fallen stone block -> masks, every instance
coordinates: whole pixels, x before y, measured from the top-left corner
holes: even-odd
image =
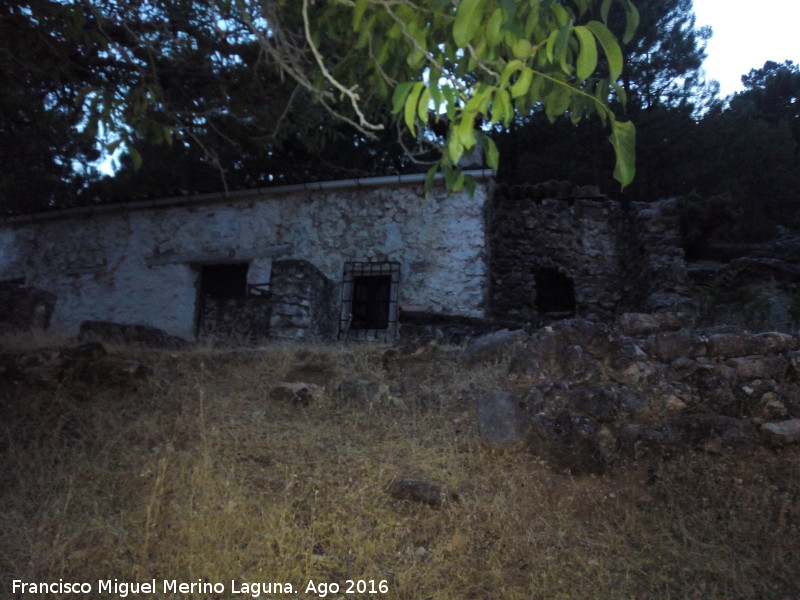
[[[515,397],[510,393],[500,390],[493,390],[483,395],[478,404],[478,425],[482,438],[491,445],[505,448],[523,445],[526,441],[530,428],[530,420]]]

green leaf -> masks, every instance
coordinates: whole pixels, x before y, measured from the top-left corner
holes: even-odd
[[[577,76],[580,81],[584,81],[590,77],[596,68],[598,60],[596,42],[594,37],[590,30],[583,26],[575,26],[574,31],[580,42],[580,50],[577,61]]]
[[[518,71],[524,67],[524,63],[520,60],[514,59],[507,64],[502,73],[500,79],[498,83],[498,87],[503,88],[507,86],[512,76]]]
[[[486,30],[485,37],[488,43],[494,46],[502,42],[503,38],[502,26],[503,24],[503,12],[501,8],[496,8],[488,22]]]
[[[635,128],[632,122],[623,122],[612,120],[612,133],[609,138],[611,143],[614,148],[616,156],[616,164],[614,172],[614,178],[621,183],[623,188],[627,186],[633,179],[635,175],[635,155],[636,135]]]
[[[491,109],[491,121],[494,123],[499,123],[503,122],[505,126],[508,126],[513,119],[514,115],[514,111],[508,90],[500,87],[495,93]]]
[[[425,54],[419,50],[415,49],[408,55],[407,59],[407,63],[412,69],[416,69],[422,66],[425,60]]]
[[[447,85],[441,90],[444,98],[445,109],[447,116],[450,121],[454,121],[456,116],[456,111],[459,100],[458,92],[451,86]]]
[[[456,127],[456,134],[461,145],[467,150],[471,149],[476,144],[474,129],[475,113],[471,112],[462,112],[460,119]]]
[[[519,76],[511,88],[511,96],[513,100],[528,93],[531,84],[533,73],[532,69],[526,66],[523,69]]]
[[[489,168],[496,172],[499,165],[499,151],[494,141],[489,136],[484,136],[485,144],[484,148],[486,156],[487,164]]]
[[[416,136],[415,125],[415,120],[419,98],[424,85],[422,82],[415,82],[412,87],[406,99],[404,113],[404,120],[408,128],[412,135]]]
[[[546,115],[551,122],[566,112],[570,105],[571,97],[571,91],[570,86],[566,85],[556,85],[550,93],[544,98],[545,110]]]
[[[428,121],[428,117],[429,105],[431,101],[432,97],[430,89],[426,87],[423,91],[420,97],[417,112],[418,117],[423,124]]]
[[[626,21],[627,19],[626,29],[622,39],[625,44],[629,43],[633,37],[634,34],[639,25],[640,19],[639,12],[633,3],[629,0],[626,1]]]
[[[602,23],[598,21],[590,21],[586,26],[594,35],[604,50],[609,65],[610,79],[615,80],[620,76],[623,66],[623,57],[622,52],[615,38],[608,28]]]
[[[464,189],[465,183],[465,175],[462,170],[459,168],[455,170],[457,176],[449,191],[456,193],[460,192]]]
[[[464,149],[460,142],[456,133],[451,130],[447,145],[447,155],[452,164],[457,164],[463,155]],[[445,173],[446,177],[447,173]]]
[[[568,43],[573,27],[571,19],[566,25],[559,29],[554,50],[554,56],[560,64],[562,69],[566,74],[571,72],[566,60],[566,52]]]
[[[135,172],[136,171],[140,170],[143,162],[141,154],[135,147],[130,147],[130,153],[134,168]]]
[[[612,2],[612,0],[603,0],[601,7],[600,14],[601,12],[601,17],[604,23],[608,23],[608,17]]]
[[[472,112],[475,114],[486,114],[495,88],[485,83],[481,83],[466,104],[464,108],[464,112]]]
[[[455,21],[453,28],[453,39],[458,47],[466,47],[475,35],[481,23],[483,14],[482,7],[484,0],[460,0],[457,10]]]
[[[424,181],[424,185],[425,193],[429,194],[433,187],[436,175],[439,169],[439,162],[430,167],[426,173]]]
[[[578,15],[578,17],[581,17],[588,9],[588,1],[586,0],[575,0],[575,4],[577,5],[579,10]]]
[[[429,80],[428,89],[430,90],[432,99],[434,103],[434,111],[438,113],[439,108],[441,105],[443,100],[442,93],[439,87],[441,76],[441,71],[432,67],[429,74]]]
[[[399,114],[403,107],[406,99],[414,83],[415,82],[404,82],[397,85],[393,93],[392,104],[393,105],[392,114]]]
[[[464,174],[464,188],[467,194],[471,197],[473,197],[475,192],[476,187],[476,183],[474,177],[468,174]]]
[[[551,11],[554,15],[559,26],[566,26],[571,20],[569,12],[562,6],[559,4],[554,2],[550,4]]]
[[[353,22],[352,27],[354,31],[359,31],[363,17],[363,16],[368,5],[368,0],[356,0],[355,5],[353,16]]]

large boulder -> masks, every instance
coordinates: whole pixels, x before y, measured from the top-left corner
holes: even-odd
[[[80,326],[78,339],[85,342],[94,341],[109,343],[118,343],[142,346],[152,348],[159,348],[177,350],[184,349],[190,346],[189,342],[179,337],[168,334],[162,330],[155,327],[138,324],[128,324],[103,321],[83,321]]]
[[[478,404],[478,425],[482,438],[494,447],[506,448],[520,446],[526,444],[531,425],[527,415],[520,405],[519,401],[510,393],[500,390],[493,390],[483,395]]]

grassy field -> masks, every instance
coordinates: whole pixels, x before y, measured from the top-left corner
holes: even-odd
[[[604,477],[576,477],[554,471],[530,453],[500,453],[480,443],[473,408],[480,393],[502,384],[505,364],[463,368],[447,349],[412,373],[386,373],[381,364],[381,347],[269,347],[253,351],[225,352],[204,349],[178,353],[112,348],[113,355],[140,360],[152,368],[152,375],[134,385],[85,383],[68,375],[57,386],[4,381],[0,386],[0,598],[133,598],[256,598],[256,584],[281,583],[293,586],[260,593],[260,598],[382,598],[403,600],[564,599],[800,599],[800,454],[795,447],[775,453],[762,449],[722,456],[693,453],[650,459]],[[270,397],[270,390],[293,366],[323,365],[330,375],[323,397],[305,406]],[[385,486],[399,477],[415,477],[439,483],[458,496],[436,507],[391,498]],[[12,582],[87,582],[91,594],[21,594],[13,592]],[[378,385],[374,400],[366,404],[335,393],[341,380],[370,379]],[[164,593],[163,580],[189,585],[188,593]],[[99,581],[116,581],[116,593],[99,593]],[[131,591],[155,578],[156,590]]]

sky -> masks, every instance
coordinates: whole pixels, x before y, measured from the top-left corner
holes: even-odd
[[[800,0],[763,0],[744,2],[733,0],[694,0],[694,9],[697,19],[697,27],[711,25],[714,34],[707,46],[708,57],[704,64],[707,77],[719,81],[721,87],[720,94],[724,96],[743,89],[740,77],[754,68],[760,68],[769,60],[781,63],[788,59],[800,64],[800,35],[796,32],[800,22]]]

